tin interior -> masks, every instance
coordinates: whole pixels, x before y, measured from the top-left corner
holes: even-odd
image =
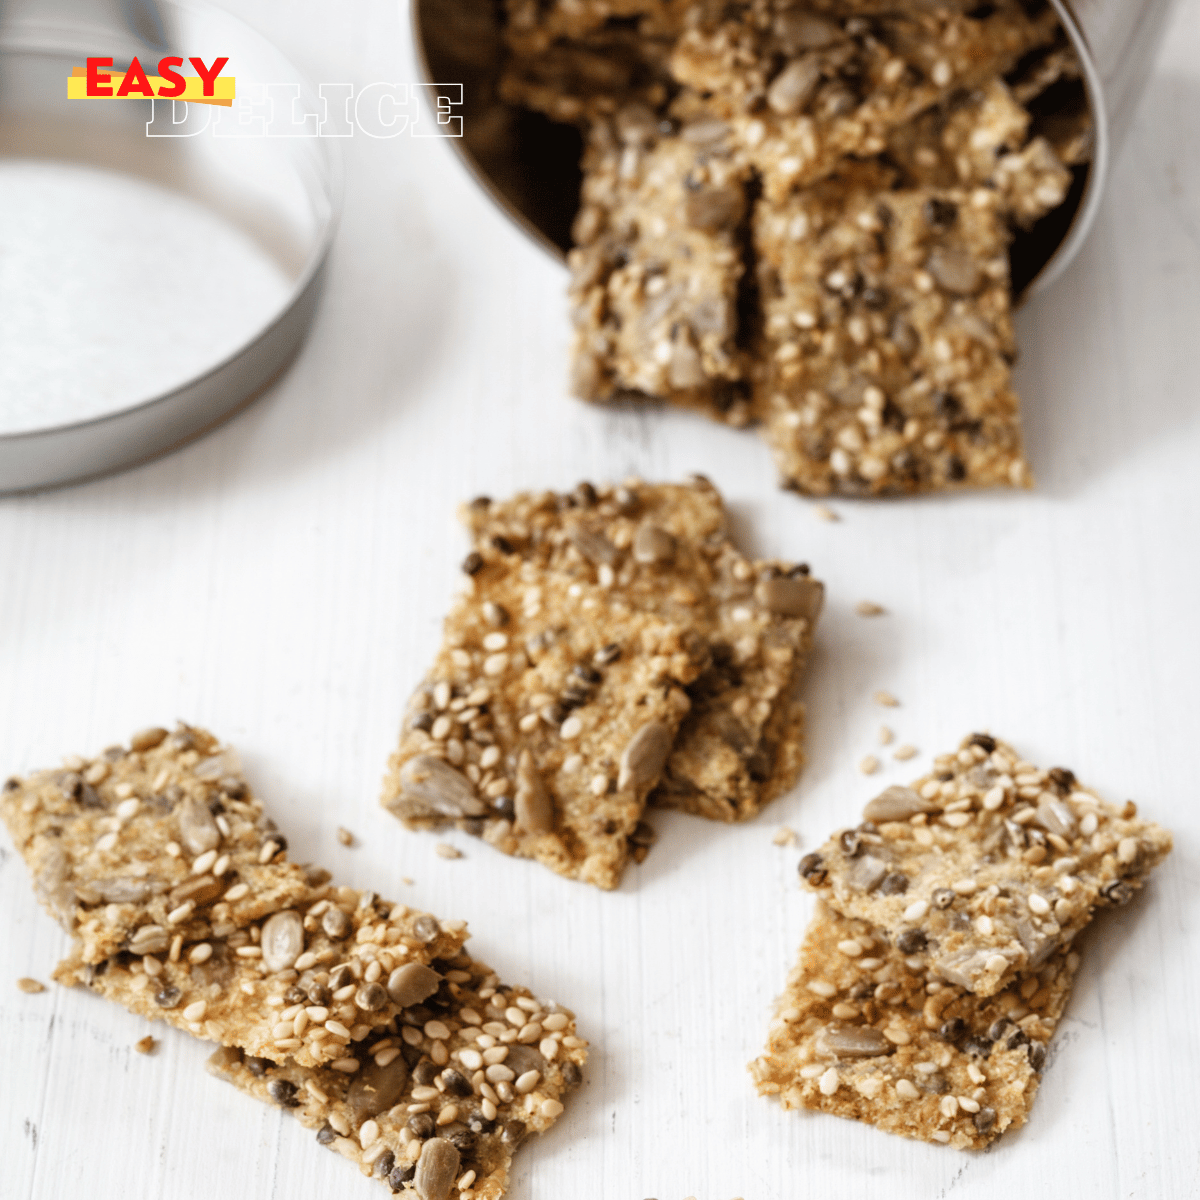
[[[280,53],[236,20],[218,10],[173,3],[143,5],[122,3],[109,18],[100,4],[80,14],[34,3],[0,21],[0,189],[10,221],[0,235],[9,285],[0,289],[0,343],[7,337],[0,369],[0,492],[69,482],[144,460],[196,435],[243,406],[283,368],[301,342],[335,224],[337,171],[327,142],[315,137],[265,137],[233,108],[132,100],[68,100],[66,79],[92,55],[112,56],[119,71],[135,53],[149,74],[166,53],[189,57],[228,57],[239,99],[264,99],[268,85],[292,89],[299,110],[318,112],[316,95]]]
[[[503,50],[494,7],[485,0],[413,0],[414,37],[426,82],[463,82],[463,137],[454,142],[463,160],[484,190],[532,239],[553,256],[562,260],[571,245],[570,229],[579,204],[581,138],[576,131],[537,114],[508,107],[497,97],[497,82]],[[1097,71],[1087,44],[1064,0],[1051,0],[1083,63],[1085,79],[1078,85],[1093,119],[1094,141],[1092,162],[1072,169],[1075,178],[1065,203],[1028,231],[1017,231],[1010,251],[1014,295],[1019,303],[1048,284],[1066,267],[1081,245],[1098,207],[1108,159],[1109,137]]]

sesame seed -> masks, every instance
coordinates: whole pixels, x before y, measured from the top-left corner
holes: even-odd
[[[592,794],[598,797],[605,795],[608,790],[609,784],[609,780],[607,776],[603,774],[597,774],[591,781],[589,786]]]
[[[351,1034],[349,1029],[343,1024],[335,1020],[327,1019],[324,1024],[325,1029],[330,1033],[338,1037],[350,1040]]]
[[[941,1113],[948,1118],[953,1118],[958,1115],[959,1104],[957,1098],[952,1095],[947,1095],[942,1097],[939,1106]]]
[[[1098,816],[1093,812],[1089,812],[1083,816],[1080,822],[1080,830],[1084,835],[1089,836],[1095,833],[1098,827]]]
[[[578,736],[582,731],[582,722],[576,715],[568,718],[561,724],[559,732],[561,737],[565,740],[569,740]]]
[[[135,796],[125,800],[118,804],[115,810],[115,814],[118,819],[122,821],[126,821],[136,814],[140,806],[140,799]]]
[[[373,1119],[369,1119],[360,1127],[359,1136],[360,1145],[365,1149],[379,1138],[380,1134],[380,1128],[377,1122]]]
[[[118,837],[117,832],[110,832],[103,835],[96,841],[95,848],[97,851],[106,852],[110,851],[115,847]]]
[[[875,773],[878,769],[880,764],[878,758],[873,755],[867,755],[859,762],[859,768],[862,773],[869,775]]]
[[[477,1174],[475,1170],[471,1169],[466,1172],[460,1179],[457,1184],[458,1191],[466,1191],[474,1183]]]
[[[463,855],[461,851],[451,844],[443,842],[438,842],[435,847],[435,851],[440,857],[451,860],[462,858]]]
[[[994,924],[990,917],[986,915],[980,915],[975,921],[975,926],[978,932],[984,936],[991,936],[994,932]]]
[[[450,1031],[445,1024],[437,1020],[430,1020],[424,1026],[424,1032],[426,1036],[432,1039],[437,1039],[444,1040],[450,1038]]]
[[[821,1075],[818,1086],[821,1093],[826,1096],[831,1096],[836,1093],[840,1085],[840,1080],[836,1068],[830,1067]]]
[[[519,720],[518,725],[519,729],[523,732],[529,733],[536,729],[540,720],[538,713],[534,712],[525,715]]]
[[[228,854],[223,854],[216,859],[213,865],[212,873],[218,878],[223,875],[228,871],[230,864],[230,858]]]
[[[905,908],[903,915],[903,919],[908,922],[916,922],[925,917],[928,912],[928,902],[924,900],[917,900]]]
[[[971,1080],[978,1085],[986,1082],[987,1076],[975,1062],[969,1062],[967,1066],[967,1073]]]
[[[889,1027],[883,1030],[883,1034],[886,1039],[896,1045],[902,1046],[910,1044],[912,1039],[910,1034],[905,1030],[899,1027]]]
[[[539,1070],[532,1069],[519,1076],[514,1083],[515,1091],[519,1094],[526,1094],[532,1091],[537,1085],[541,1078]]]
[[[1125,865],[1131,864],[1137,859],[1140,847],[1137,839],[1133,837],[1125,837],[1120,840],[1117,849],[1117,859],[1120,864]]]
[[[258,857],[259,863],[263,865],[268,864],[279,848],[278,843],[273,840],[268,840],[263,846]]]
[[[1046,915],[1050,910],[1050,906],[1044,897],[1037,893],[1032,893],[1028,898],[1028,907],[1035,915]]]
[[[483,1059],[481,1054],[476,1050],[467,1048],[458,1052],[458,1056],[461,1062],[470,1070],[474,1071],[482,1068],[483,1064]]]
[[[46,991],[46,986],[36,979],[28,977],[22,977],[17,979],[17,985],[20,990],[27,994],[37,994]]]
[[[820,980],[813,980],[808,982],[807,986],[808,990],[815,994],[824,998],[830,998],[837,994],[837,988],[833,984]]]
[[[909,744],[904,744],[897,748],[893,754],[893,758],[900,761],[906,761],[914,757],[918,754],[917,748]]]
[[[330,1068],[337,1071],[348,1074],[356,1072],[359,1068],[359,1060],[353,1057],[337,1058],[329,1063]]]
[[[887,691],[880,690],[875,692],[874,699],[876,703],[886,707],[898,707],[900,702],[896,697]]]
[[[1008,966],[1008,959],[1003,955],[991,955],[986,961],[985,968],[989,973],[998,973],[1004,971]]]
[[[968,878],[959,880],[951,884],[952,889],[957,893],[961,895],[971,895],[977,890],[978,885],[976,880]]]
[[[212,956],[213,952],[213,948],[211,944],[207,942],[203,942],[195,945],[191,948],[188,954],[189,963],[200,964],[209,960]]]
[[[430,729],[430,737],[437,741],[443,741],[448,738],[454,726],[453,720],[449,715],[442,713],[433,723]]]
[[[895,1090],[899,1096],[906,1099],[913,1100],[919,1098],[920,1093],[916,1086],[910,1081],[906,1079],[900,1079],[895,1084]]]
[[[540,1107],[540,1111],[543,1116],[549,1119],[557,1118],[563,1112],[564,1108],[560,1102],[554,1099],[548,1099],[543,1101]]]
[[[956,829],[962,828],[972,820],[972,814],[967,812],[958,811],[944,814],[941,819],[943,823],[949,827]]]
[[[195,910],[196,906],[194,901],[189,900],[180,905],[168,913],[167,920],[168,924],[178,924],[188,919]]]
[[[566,1028],[569,1023],[569,1019],[564,1013],[553,1013],[544,1018],[543,1025],[545,1029],[553,1031],[560,1031]]]
[[[837,945],[838,950],[844,955],[848,957],[858,957],[862,955],[863,949],[861,945],[857,940],[851,939],[840,941]]]
[[[207,1013],[208,1006],[207,1001],[202,999],[195,1002],[189,1005],[182,1010],[182,1015],[185,1020],[191,1022],[198,1022],[202,1020]]]
[[[862,600],[856,604],[856,613],[861,616],[866,617],[872,617],[882,615],[886,613],[886,609],[881,605],[875,602],[867,600]]]
[[[483,666],[484,674],[491,677],[499,676],[507,669],[509,662],[509,655],[503,651],[489,655],[484,661]]]
[[[888,745],[893,741],[894,737],[893,731],[888,726],[881,726],[878,733],[878,740],[880,745]]]

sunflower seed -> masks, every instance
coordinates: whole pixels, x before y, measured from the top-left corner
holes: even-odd
[[[830,1051],[839,1057],[860,1058],[891,1054],[896,1047],[879,1031],[869,1026],[830,1026],[825,1029],[824,1040]]]
[[[403,1009],[420,1003],[436,992],[441,984],[442,978],[436,971],[426,965],[414,962],[395,968],[389,976],[387,983],[387,991],[393,1002]]]
[[[544,783],[533,762],[532,756],[528,750],[522,750],[518,763],[515,802],[516,826],[530,833],[544,833],[553,829],[554,817],[553,803]]]
[[[343,910],[337,907],[330,907],[322,916],[321,923],[323,932],[332,939],[341,940],[349,936],[353,928],[353,924],[348,914]]]
[[[291,968],[304,949],[304,932],[302,918],[294,911],[286,910],[274,914],[262,926],[260,941],[263,965],[268,972],[282,971]]]
[[[756,593],[759,603],[771,612],[782,616],[815,619],[822,609],[824,589],[820,582],[804,576],[794,578],[778,577],[762,581],[758,584]]]
[[[867,803],[863,811],[863,819],[878,824],[888,822],[906,821],[918,813],[934,811],[936,806],[932,805],[911,788],[893,785]]]
[[[642,788],[655,782],[661,774],[666,762],[673,739],[672,731],[664,723],[653,721],[641,727],[628,742],[621,756],[618,779],[618,790],[624,790],[629,787]]]
[[[201,854],[218,846],[221,839],[220,831],[208,806],[196,797],[188,794],[178,806],[178,815],[180,839],[193,858]]]
[[[403,795],[439,815],[456,818],[486,815],[487,808],[476,795],[472,785],[464,775],[443,760],[431,755],[419,755],[406,762],[400,773],[400,781]]]
[[[421,1200],[447,1200],[459,1170],[460,1154],[452,1142],[444,1138],[432,1138],[424,1144],[413,1181],[415,1189]]]
[[[664,564],[670,562],[675,556],[677,545],[676,540],[671,534],[657,526],[650,524],[644,524],[638,530],[633,543],[633,558],[640,564]]]
[[[402,1055],[398,1055],[385,1067],[380,1067],[373,1061],[356,1075],[346,1095],[346,1102],[357,1124],[388,1110],[398,1103],[408,1082],[409,1068]]]

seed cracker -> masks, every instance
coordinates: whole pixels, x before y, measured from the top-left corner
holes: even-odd
[[[411,1197],[422,1156],[442,1154],[431,1190],[441,1199],[457,1184],[460,1200],[498,1200],[507,1187],[513,1153],[529,1134],[546,1131],[556,1120],[566,1094],[580,1082],[587,1043],[577,1036],[573,1015],[557,1004],[534,999],[527,989],[502,985],[490,969],[463,952],[437,964],[445,982],[422,1005],[410,1007],[385,1029],[375,1030],[355,1048],[364,1066],[353,1075],[326,1068],[304,1068],[289,1060],[280,1065],[224,1047],[209,1059],[209,1071],[249,1094],[291,1112],[306,1127],[317,1131],[317,1141],[342,1155],[395,1191]],[[426,1150],[436,1138],[454,1148],[452,1155],[445,1145]],[[444,1179],[446,1190],[438,1193],[435,1186]]]
[[[35,891],[46,910],[79,941],[78,956],[84,963],[98,963],[129,947],[135,935],[147,953],[162,953],[177,934],[192,943],[208,937],[213,922],[239,928],[302,899],[310,888],[305,869],[286,860],[286,842],[245,780],[236,754],[203,730],[182,725],[171,735],[161,727],[136,734],[129,749],[116,745],[92,760],[73,759],[68,767],[7,780],[0,792],[0,813],[33,876]]]
[[[1015,977],[1004,990],[986,1000],[918,970],[871,925],[841,916],[820,902],[772,1024],[766,1053],[749,1066],[760,1094],[777,1095],[785,1108],[806,1108],[861,1120],[889,1132],[964,1149],[978,1149],[1026,1121],[1039,1084],[1049,1042],[1065,1008],[1081,955],[1066,946],[1059,947],[1035,972]]]
[[[530,493],[502,502],[475,502],[462,513],[477,547],[485,548],[497,537],[535,569],[602,589],[633,609],[681,624],[706,648],[706,667],[687,690],[693,706],[683,720],[652,802],[724,821],[744,820],[793,786],[803,762],[803,707],[795,697],[823,600],[823,586],[802,565],[747,559],[729,539],[724,502],[710,482],[697,476],[687,485],[633,483],[599,489],[583,483],[572,494]]]
[[[1011,385],[1011,361],[1015,358],[1005,223],[992,192],[927,189],[880,191],[882,166],[860,163],[780,204],[759,204],[754,224],[768,351],[756,385],[757,404],[785,486],[810,494],[874,495],[947,489],[962,486],[1028,486],[1031,476],[1022,454],[1018,399]]]
[[[209,937],[161,957],[124,952],[101,964],[85,964],[74,953],[57,966],[53,978],[66,985],[86,987],[144,1017],[161,1020],[203,1038],[278,1061],[293,1059],[302,1066],[357,1062],[357,1045],[372,1032],[388,1025],[401,1010],[406,979],[435,980],[428,963],[455,954],[466,937],[464,921],[440,922],[430,915],[379,900],[375,893],[323,886],[311,889],[303,901],[261,923],[239,928],[215,925]]]
[[[732,123],[736,142],[763,178],[764,196],[777,203],[793,189],[823,179],[848,155],[866,158],[883,152],[889,132],[962,87],[972,87],[1011,68],[1028,50],[1052,41],[1059,22],[1049,5],[1033,17],[1015,0],[981,7],[977,16],[944,7],[843,18],[795,9],[764,0],[716,9],[712,20],[702,16],[678,38],[670,66],[676,81],[705,95],[716,113]]]
[[[435,829],[454,824],[509,854],[533,858],[563,875],[609,889],[618,885],[650,790],[657,782],[677,729],[690,704],[684,690],[704,665],[704,648],[684,625],[630,609],[617,594],[546,572],[501,540],[473,553],[465,565],[473,583],[445,620],[446,641],[427,678],[412,697],[398,749],[391,759],[381,802],[411,829]]]
[[[955,103],[932,108],[911,122],[892,131],[888,144],[889,159],[903,166],[906,186],[924,188],[973,188],[985,186],[995,191],[1002,212],[1025,229],[1064,202],[1073,177],[1045,137],[1028,137],[1032,117],[1000,79],[994,79],[975,91],[955,98]]]
[[[567,256],[571,274],[570,297],[575,336],[572,353],[572,387],[577,396],[597,403],[632,398],[667,400],[736,425],[746,423],[749,365],[746,346],[750,331],[739,314],[739,290],[744,276],[749,174],[724,141],[729,126],[701,118],[685,123],[679,132],[663,134],[661,117],[643,104],[626,104],[610,119],[596,120],[588,133],[580,211],[574,226],[575,246]]]
[[[909,787],[890,787],[865,806],[864,824],[839,834],[800,862],[801,877],[830,905],[847,916],[868,921],[922,968],[986,998],[997,993],[1022,972],[1035,971],[1089,922],[1096,908],[1126,903],[1173,845],[1169,832],[1136,817],[1136,806],[1119,808],[1105,803],[1065,768],[1037,769],[990,735],[976,734],[964,740],[958,752],[936,758],[933,770]]]

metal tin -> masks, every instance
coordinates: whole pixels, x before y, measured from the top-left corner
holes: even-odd
[[[0,493],[59,486],[127,468],[171,450],[218,425],[251,402],[287,367],[302,343],[315,312],[336,223],[340,186],[339,164],[332,143],[316,136],[221,138],[208,131],[187,137],[150,138],[146,130],[151,100],[67,100],[66,77],[89,56],[112,56],[119,70],[133,55],[155,64],[163,55],[228,55],[240,97],[268,84],[288,87],[305,111],[318,112],[316,92],[276,49],[242,23],[220,10],[163,0],[113,0],[111,6],[67,0],[28,0],[10,4],[0,16],[0,156],[33,153],[52,166],[84,164],[162,185],[224,219],[278,267],[278,294],[244,330],[238,327],[224,352],[193,369],[166,390],[129,396],[81,419],[0,430]]]
[[[569,227],[577,202],[579,176],[569,136],[559,134],[559,143],[546,144],[548,122],[539,122],[532,135],[520,128],[523,120],[498,99],[496,85],[503,48],[490,0],[414,0],[412,10],[414,39],[425,82],[464,84],[463,137],[454,143],[470,173],[498,205],[529,237],[560,260],[570,246]],[[1068,266],[1084,242],[1100,205],[1112,155],[1128,131],[1134,108],[1148,78],[1173,0],[1051,0],[1083,64],[1084,85],[1094,129],[1093,157],[1074,207],[1052,232],[1019,247],[1027,260],[1013,270],[1027,282],[1018,289],[1020,301],[1049,285]],[[558,196],[557,208],[547,201]]]

